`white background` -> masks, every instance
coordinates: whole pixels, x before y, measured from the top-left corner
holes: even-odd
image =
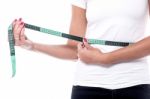
[[[71,9],[70,0],[5,0],[1,0],[0,3],[0,59],[0,99],[70,99],[71,92],[71,88],[73,83],[73,75],[75,68],[75,62],[57,59],[40,53],[31,52],[20,48],[16,46],[17,69],[17,73],[15,77],[11,79],[11,67],[9,53],[9,48],[7,40],[7,28],[12,21],[16,18],[22,18],[25,22],[33,24],[47,28],[68,33],[70,23],[71,13]],[[36,32],[32,31],[26,30],[26,34],[31,40],[42,43],[49,44],[64,44],[66,41],[66,39]],[[147,28],[147,35],[149,31]]]

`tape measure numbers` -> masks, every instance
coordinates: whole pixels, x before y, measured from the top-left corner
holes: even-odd
[[[57,36],[73,40],[81,42],[83,41],[83,38],[81,37],[68,34],[56,31],[49,29],[44,28],[37,26],[25,23],[25,28],[26,28],[37,31],[48,34]],[[16,65],[15,50],[15,46],[14,48],[15,44],[14,36],[13,32],[13,28],[12,24],[11,24],[8,29],[8,33],[9,43],[10,51],[12,66],[12,77],[14,77],[16,73]],[[98,44],[103,45],[116,46],[120,46],[124,47],[129,45],[134,43],[125,42],[109,41],[104,40],[92,39],[87,39],[88,43],[91,44]]]

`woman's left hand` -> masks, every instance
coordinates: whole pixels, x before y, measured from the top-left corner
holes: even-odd
[[[87,64],[104,64],[104,65],[108,64],[107,54],[103,53],[97,48],[95,48],[91,46],[88,44],[86,38],[85,40],[84,38],[83,43],[79,43],[78,46],[78,58],[82,61]]]

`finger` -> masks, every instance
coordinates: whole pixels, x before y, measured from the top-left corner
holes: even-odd
[[[24,26],[21,31],[20,40],[23,44],[24,43],[26,39],[26,36],[24,34],[25,30]]]
[[[15,19],[12,23],[13,27],[14,27],[17,21],[17,19]]]
[[[93,49],[93,47],[86,42],[84,42],[85,48],[88,49]]]
[[[15,30],[19,27],[21,22],[22,22],[22,18],[18,18],[20,19],[15,21],[17,22],[15,22],[13,30]]]
[[[19,45],[20,45],[20,40],[21,38],[20,37],[22,29],[24,26],[23,22],[21,23],[20,24],[20,25],[16,31],[14,31],[14,38],[16,43],[14,44]]]
[[[19,34],[21,30],[21,28],[19,28],[21,24],[22,23],[18,20],[14,23],[13,34],[14,32],[14,37],[19,39]]]
[[[93,47],[89,45],[86,38],[84,38],[83,41],[84,44],[87,49],[93,49]]]
[[[24,24],[25,23],[21,22],[17,29],[14,31],[14,36],[18,38],[18,36],[20,40],[20,38],[21,32],[24,26]]]
[[[79,51],[83,49],[83,43],[78,43],[78,47],[77,45],[78,51]]]
[[[24,25],[23,21],[21,24],[20,22],[20,27],[19,25],[17,29],[13,31],[14,33],[15,38],[19,38],[21,31]]]

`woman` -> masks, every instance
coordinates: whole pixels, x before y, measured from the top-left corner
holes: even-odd
[[[21,19],[14,21],[14,35],[15,41],[17,46],[23,46],[33,51],[37,51],[45,53],[58,58],[65,59],[78,59],[77,70],[75,76],[74,86],[73,86],[71,99],[150,99],[150,78],[148,68],[148,64],[146,58],[150,53],[150,37],[145,37],[144,39],[144,35],[148,14],[148,9],[149,5],[148,0],[87,0],[72,0],[72,18],[70,28],[70,34],[85,37],[82,44],[76,41],[68,40],[67,44],[63,45],[45,45],[36,43],[29,40],[25,38],[24,31],[24,24]],[[133,42],[135,43],[126,47],[122,47],[95,45],[88,45],[86,38],[91,38],[108,40],[112,41]]]

